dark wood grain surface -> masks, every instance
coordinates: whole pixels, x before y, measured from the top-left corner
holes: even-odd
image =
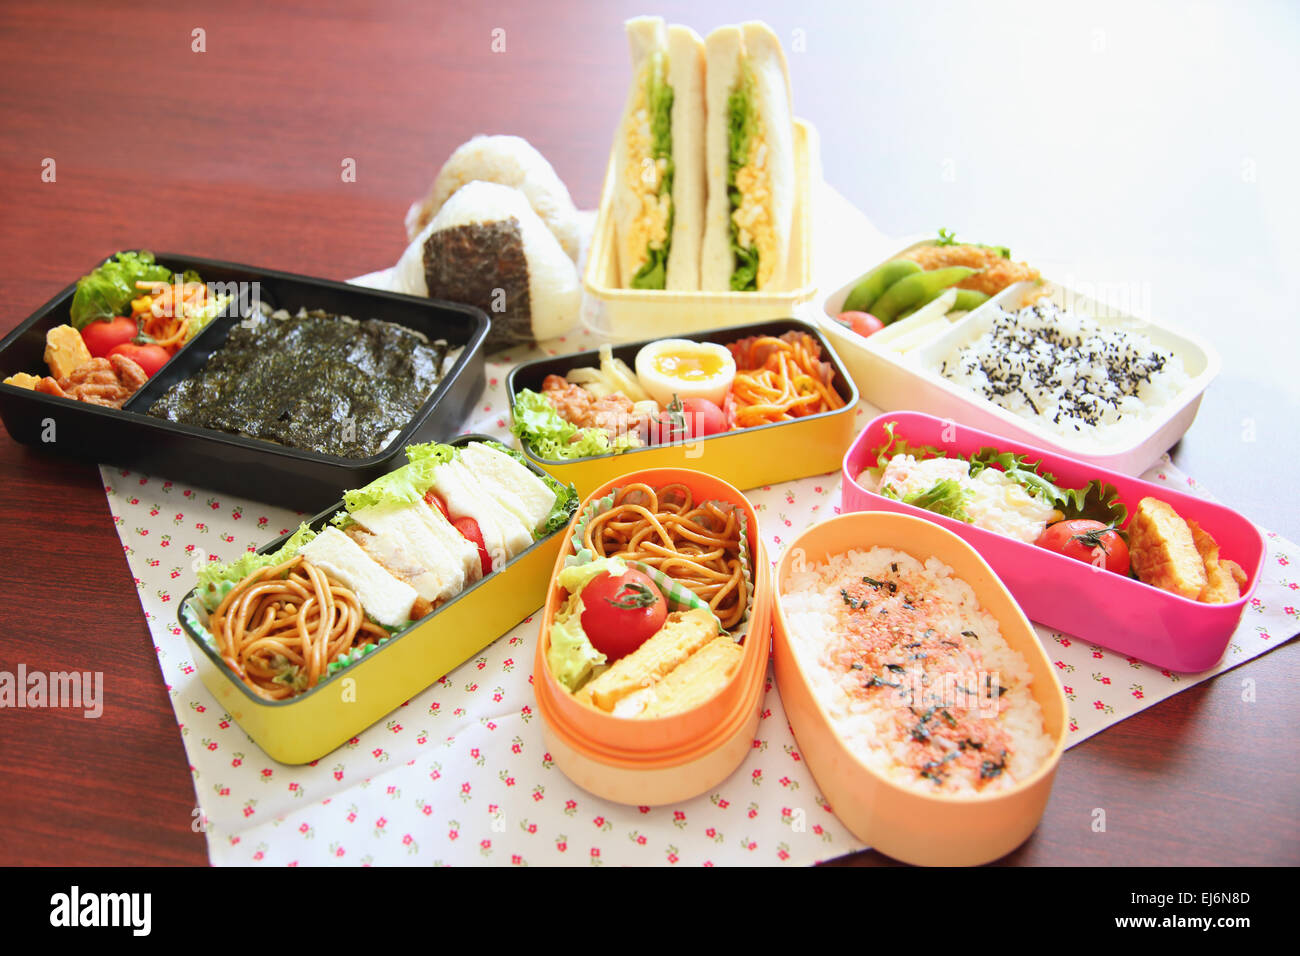
[[[627,77],[621,20],[644,11],[629,3],[480,5],[224,3],[207,8],[145,2],[112,10],[81,3],[5,2],[0,24],[0,332],[6,332],[95,261],[118,248],[146,246],[342,279],[392,264],[404,246],[403,215],[453,147],[477,132],[511,132],[527,137],[551,160],[582,208],[594,206]],[[4,434],[0,447],[0,668],[103,670],[111,705],[97,721],[59,710],[0,711],[0,864],[203,864],[205,839],[191,828],[195,796],[181,740],[96,468],[18,446]],[[1295,675],[1300,652],[1294,643],[1146,710],[1067,753],[1040,830],[1006,862],[1022,864],[1294,864],[1299,860]],[[898,221],[911,195],[886,179],[896,159],[861,147],[863,119],[890,86],[843,89],[843,71],[860,69],[876,15],[801,5],[796,16],[773,4],[723,4],[704,18],[686,3],[664,3],[657,11],[704,31],[719,23],[766,16],[785,36],[804,29],[810,53],[791,56],[797,107],[821,129],[827,178],[880,224],[890,234],[930,230],[949,207],[918,186],[915,220]],[[1217,427],[1193,429],[1187,440],[1212,472],[1227,456],[1243,456],[1233,396],[1247,402],[1263,427],[1294,433],[1293,383],[1236,373],[1205,405]],[[1295,508],[1269,505],[1294,477],[1294,439],[1245,448],[1260,478],[1241,484],[1251,516],[1295,536]],[[1001,205],[972,203],[982,186],[947,193],[982,231],[1012,228]],[[920,13],[888,24],[895,42],[933,41],[937,22]],[[1197,473],[1231,505],[1235,489]],[[41,181],[44,160],[55,160],[56,182]],[[1106,810],[1106,832],[1090,827],[1097,808]],[[1255,682],[1255,701],[1242,701],[1242,679]],[[346,159],[356,163],[355,183],[339,176]],[[203,29],[206,53],[192,50],[195,29]],[[887,863],[867,852],[846,862]],[[908,138],[896,129],[897,150],[906,153]]]

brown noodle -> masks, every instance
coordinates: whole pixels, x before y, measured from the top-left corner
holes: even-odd
[[[254,572],[233,587],[210,617],[209,625],[222,658],[248,686],[265,699],[280,700],[294,695],[301,689],[313,688],[328,672],[328,665],[355,646],[371,643],[388,636],[388,631],[368,620],[354,592],[330,579],[300,554],[283,563]],[[292,666],[298,668],[297,680],[290,684],[277,679]]]
[[[638,482],[620,489],[610,509],[592,519],[585,528],[582,545],[598,556],[623,558],[643,562],[670,576],[707,602],[727,630],[739,623],[744,613],[748,597],[740,553],[740,521],[736,511],[710,502],[695,507],[691,490],[678,482],[657,490]]]

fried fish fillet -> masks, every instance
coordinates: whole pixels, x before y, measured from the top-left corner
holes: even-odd
[[[1131,564],[1140,581],[1196,601],[1209,584],[1204,561],[1195,544],[1190,527],[1167,502],[1147,496],[1141,500],[1128,528]]]
[[[1190,528],[1195,546],[1202,559],[1208,582],[1197,599],[1204,603],[1228,603],[1241,597],[1241,588],[1245,586],[1246,576],[1243,570],[1236,562],[1220,559],[1218,545],[1214,538],[1194,521],[1189,519],[1186,523]]]

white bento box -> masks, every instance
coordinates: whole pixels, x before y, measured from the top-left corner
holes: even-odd
[[[1124,474],[1141,475],[1181,438],[1193,422],[1205,389],[1219,373],[1221,362],[1216,352],[1199,337],[1150,320],[1136,317],[1044,278],[1048,291],[1041,299],[1092,318],[1105,327],[1118,327],[1142,333],[1157,346],[1173,352],[1181,360],[1188,377],[1186,385],[1146,420],[1132,427],[1105,432],[1098,438],[1068,437],[1011,412],[945,378],[934,370],[947,354],[988,331],[996,306],[1017,309],[1038,286],[1030,281],[1012,285],[976,309],[954,319],[928,319],[919,313],[894,323],[865,339],[834,320],[864,271],[826,298],[818,319],[864,399],[884,411],[915,410],[1044,447]],[[911,242],[880,262],[889,261],[933,240]]]

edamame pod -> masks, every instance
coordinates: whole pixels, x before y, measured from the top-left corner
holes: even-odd
[[[988,301],[989,296],[981,291],[960,288],[957,292],[957,297],[952,311],[971,311]]]
[[[885,290],[872,306],[872,313],[888,326],[901,312],[929,301],[945,289],[960,282],[979,271],[970,267],[955,266],[935,270],[925,271],[907,276],[894,283]]]
[[[943,296],[946,291],[955,291],[955,299],[947,311],[956,312],[964,312],[974,310],[989,299],[988,295],[976,290],[958,289],[960,290],[940,290],[930,299],[899,314],[893,321],[897,322],[908,318]]]
[[[853,287],[845,301],[842,311],[854,311],[871,312],[870,307],[887,288],[904,277],[921,272],[921,266],[916,261],[905,259],[896,259],[885,263],[873,270],[865,276]]]

